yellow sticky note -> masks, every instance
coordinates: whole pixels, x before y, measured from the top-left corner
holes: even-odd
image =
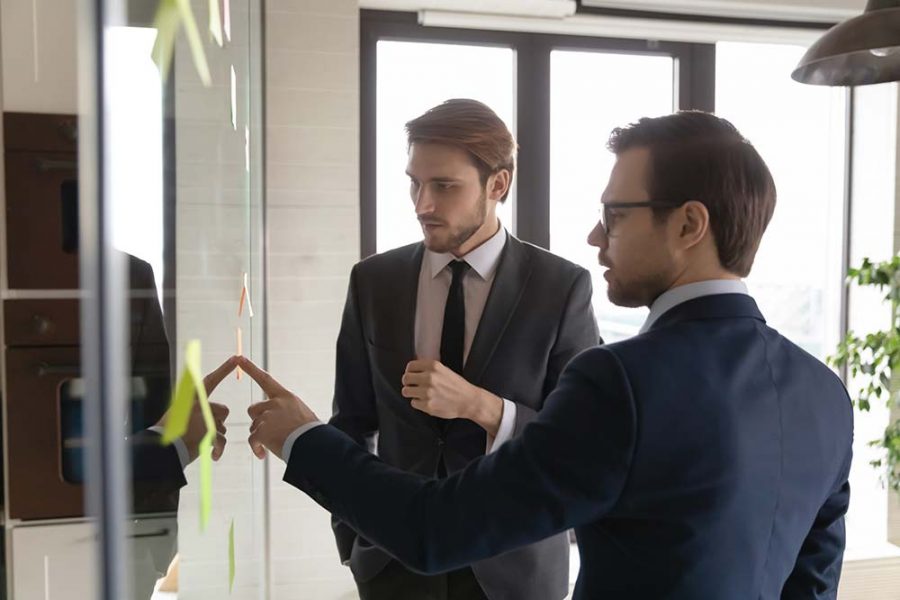
[[[166,80],[170,69],[173,53],[176,35],[181,25],[184,25],[194,64],[200,78],[205,86],[210,86],[211,78],[205,54],[194,16],[190,4],[190,0],[161,0],[154,21],[154,26],[157,30],[157,37],[152,52],[152,56],[160,71],[162,81]],[[218,4],[215,9],[218,15]]]
[[[205,530],[211,510],[211,499],[212,443],[216,433],[215,425],[201,373],[201,346],[199,340],[191,340],[186,344],[183,370],[179,377],[171,402],[162,437],[162,444],[168,444],[184,435],[186,431],[195,396],[199,404],[206,429],[206,433],[199,442],[200,498],[200,529]]]
[[[200,530],[205,530],[211,510],[211,483],[212,461],[211,453],[213,440],[216,434],[215,424],[203,381],[200,363],[200,341],[192,340],[185,349],[185,367],[194,383],[204,422],[207,430],[199,444],[200,498]]]
[[[168,413],[161,440],[164,446],[183,436],[186,431],[194,400],[194,385],[187,373],[183,372],[179,378],[171,398]]]
[[[214,41],[221,47],[223,44],[221,20],[219,10],[219,0],[209,0],[209,31]]]
[[[160,0],[154,20],[154,28],[158,31],[151,55],[159,70],[163,82],[167,79],[172,59],[172,55],[176,36],[181,23],[181,17],[175,0]]]
[[[191,51],[194,64],[200,78],[203,84],[208,87],[211,83],[211,78],[203,46],[192,10],[190,4],[190,0],[176,0],[182,22],[184,24],[185,30]]]
[[[235,573],[235,561],[234,538],[234,520],[232,519],[229,532],[228,558],[229,564],[229,594],[233,589],[233,585]]]

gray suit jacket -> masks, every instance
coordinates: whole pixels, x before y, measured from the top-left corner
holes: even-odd
[[[424,249],[422,242],[370,257],[353,267],[338,343],[333,414],[330,422],[364,446],[376,431],[378,457],[392,466],[433,478],[442,458],[449,473],[457,472],[486,451],[486,432],[473,422],[461,418],[446,422],[411,408],[409,401],[401,396],[401,378],[409,361],[414,359],[414,325],[418,280]],[[581,267],[509,235],[463,373],[468,381],[517,404],[515,436],[535,417],[569,359],[600,341],[591,303],[592,289],[589,273]],[[475,575],[490,600],[561,600],[568,592],[568,538],[562,534],[472,565]],[[344,523],[333,521],[339,552],[359,582],[369,580],[382,570],[392,557],[366,542]]]

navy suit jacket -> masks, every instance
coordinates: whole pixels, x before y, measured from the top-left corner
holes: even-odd
[[[410,567],[423,572],[442,572],[575,527],[582,561],[574,598],[728,599],[835,598],[841,567],[852,438],[852,405],[840,380],[820,362],[768,327],[749,295],[727,294],[692,299],[666,312],[648,332],[626,341],[586,350],[571,361],[536,419],[515,439],[444,480],[428,479],[387,466],[330,425],[317,427],[298,438],[289,456],[285,479]]]

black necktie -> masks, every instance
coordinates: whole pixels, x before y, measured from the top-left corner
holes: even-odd
[[[470,267],[465,261],[454,261],[449,264],[452,271],[452,279],[447,298],[444,314],[440,350],[440,358],[442,363],[457,373],[462,374],[464,360],[465,310],[463,285],[463,277]]]

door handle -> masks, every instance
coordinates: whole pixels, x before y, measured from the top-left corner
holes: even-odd
[[[55,160],[53,159],[37,158],[37,168],[39,172],[58,171],[77,171],[78,166],[77,161],[71,160]]]

